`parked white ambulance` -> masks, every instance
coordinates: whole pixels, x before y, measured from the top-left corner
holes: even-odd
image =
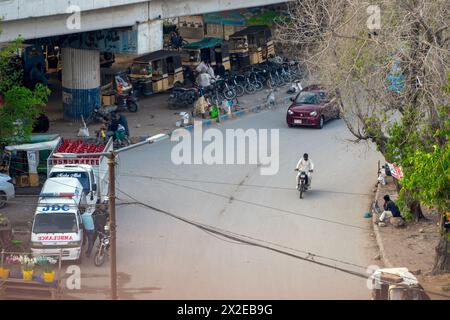
[[[38,256],[42,254],[54,254],[56,258],[61,252],[62,256],[62,260],[73,260],[79,262],[82,256],[83,234],[83,227],[79,209],[80,206],[87,207],[86,195],[83,191],[83,186],[77,178],[67,177],[57,177],[47,179],[42,189],[34,218],[31,236],[31,251],[34,256]]]

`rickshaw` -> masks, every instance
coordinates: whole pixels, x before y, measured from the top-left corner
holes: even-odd
[[[260,25],[262,26],[250,26],[229,36],[231,60],[234,68],[237,69],[241,69],[249,65],[258,64],[266,61],[269,56],[275,55],[274,44],[273,45],[271,30],[266,26]]]
[[[181,57],[179,53],[174,51],[160,50],[134,59],[129,72],[129,76],[134,87],[137,92],[142,92],[145,96],[164,91],[184,82],[183,71],[181,61]]]
[[[192,69],[195,69],[200,62],[205,61],[203,62],[209,61],[213,67],[220,62],[224,66],[225,70],[229,70],[231,67],[229,53],[229,47],[227,42],[222,39],[213,37],[206,37],[200,41],[191,43],[182,47],[182,61],[183,65],[188,66]]]
[[[430,298],[427,294],[424,289],[419,283],[416,277],[406,268],[386,268],[377,270],[371,275],[372,285],[372,300],[430,300]]]
[[[130,112],[137,112],[138,108],[138,104],[137,99],[134,94],[132,82],[128,76],[126,70],[110,68],[102,68],[100,73],[101,77],[102,105],[105,106],[115,106],[116,110],[127,110]]]

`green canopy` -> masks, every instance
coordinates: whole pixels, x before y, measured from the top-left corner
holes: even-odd
[[[206,37],[201,40],[200,41],[191,43],[187,45],[183,46],[183,48],[188,49],[203,49],[212,47],[219,46],[223,43],[224,40],[219,38],[213,37]]]

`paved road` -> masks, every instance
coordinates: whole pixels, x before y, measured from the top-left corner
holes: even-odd
[[[370,205],[378,158],[377,152],[365,145],[356,145],[345,140],[351,138],[342,120],[329,122],[322,130],[303,128],[288,129],[285,124],[285,109],[263,112],[225,123],[220,128],[280,128],[280,158],[279,172],[272,176],[261,176],[258,165],[173,165],[170,158],[174,142],[166,141],[136,149],[120,156],[118,187],[140,201],[190,220],[263,241],[266,245],[305,257],[301,250],[359,265],[362,268],[324,259],[315,260],[364,273],[374,254],[368,235],[369,222],[361,217]],[[118,208],[118,266],[120,281],[120,297],[131,299],[323,299],[368,299],[370,294],[364,280],[344,273],[262,248],[239,243],[208,232],[166,215],[138,205],[125,205]],[[72,294],[77,297],[105,298],[105,291],[97,288],[108,286],[109,263],[97,269],[90,261],[85,261],[82,266],[83,278],[83,290]],[[301,154],[307,150],[316,166],[312,188],[301,201],[294,187],[294,168]],[[120,191],[118,197],[124,201],[133,201]],[[157,177],[166,179],[152,179],[147,177]]]

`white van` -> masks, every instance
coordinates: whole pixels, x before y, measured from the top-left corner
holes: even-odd
[[[42,254],[54,254],[58,257],[62,249],[62,260],[71,260],[80,261],[82,256],[83,234],[83,227],[79,209],[80,205],[87,206],[85,193],[83,191],[83,187],[77,178],[67,178],[59,177],[57,178],[49,178],[45,183],[40,194],[39,201],[34,217],[31,238],[31,251],[34,256],[38,256]]]

